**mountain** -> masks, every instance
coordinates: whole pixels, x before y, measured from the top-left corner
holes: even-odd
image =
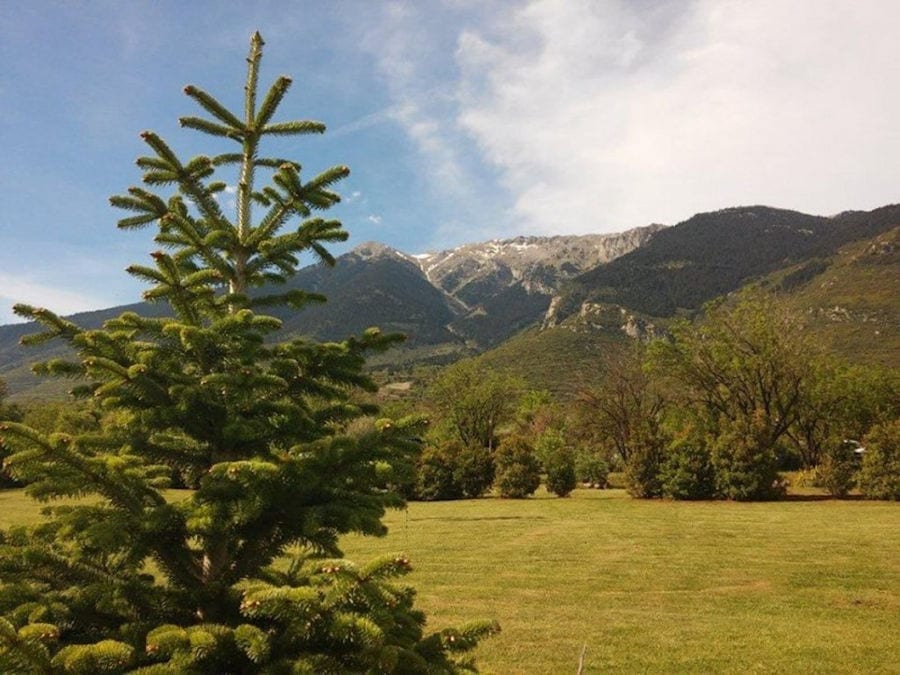
[[[533,324],[546,313],[552,298],[569,279],[639,248],[665,226],[652,225],[610,235],[524,237],[466,245],[447,251],[416,256],[418,264],[429,281],[452,298],[463,311],[449,326],[452,330],[481,349],[497,344],[520,330]]]
[[[807,326],[827,348],[859,363],[877,364],[900,368],[900,225],[869,239],[844,246],[831,256],[815,258],[763,279],[763,285],[779,292],[796,311],[803,316]]]
[[[869,212],[846,212],[833,217],[813,216],[797,212],[761,206],[731,208],[697,215],[675,226],[661,230],[643,246],[578,276],[554,300],[545,325],[552,326],[585,311],[585,306],[611,304],[656,317],[666,317],[697,312],[704,303],[774,271],[812,258],[832,256],[843,245],[878,235],[900,224],[900,205],[891,205]]]
[[[551,298],[569,278],[645,243],[662,226],[652,226],[612,235],[529,237],[472,244],[448,251],[412,256],[375,242],[366,243],[337,258],[335,266],[313,265],[302,269],[286,286],[325,295],[327,303],[311,305],[299,312],[282,308],[267,310],[284,321],[284,335],[336,341],[375,325],[387,332],[402,332],[409,338],[402,347],[372,360],[377,364],[444,363],[497,344],[524,327],[537,323],[547,310]],[[39,381],[30,374],[29,363],[66,353],[64,347],[55,343],[25,350],[18,345],[19,338],[33,330],[27,325],[0,326],[0,375],[17,396],[57,396],[63,392],[68,383]],[[92,328],[128,309],[146,315],[160,314],[164,307],[140,304],[74,315],[75,323]]]
[[[893,207],[868,213],[842,214],[834,219],[842,229],[848,222],[861,225],[858,231],[885,230],[876,235],[849,243],[826,255],[810,257],[749,282],[773,292],[795,311],[823,347],[853,363],[900,368],[900,221]],[[597,386],[603,379],[597,365],[602,354],[628,338],[646,338],[662,334],[669,318],[651,315],[610,303],[584,301],[578,310],[552,326],[524,331],[478,357],[484,367],[513,370],[533,388],[547,389],[564,399],[586,386]],[[840,237],[851,236],[844,232],[833,236],[832,242],[818,250],[831,250]]]
[[[284,332],[322,340],[338,340],[360,332],[372,326],[378,326],[383,332],[401,332],[406,334],[408,347],[462,341],[446,327],[460,312],[451,299],[430,283],[412,257],[378,243],[368,242],[337,258],[333,268],[320,264],[304,268],[289,282],[289,286],[325,295],[326,303],[310,305],[300,312],[280,308],[271,312],[284,321]]]
[[[302,269],[288,285],[325,295],[329,301],[299,311],[273,310],[284,322],[284,335],[336,341],[372,326],[409,336],[405,345],[371,360],[382,369],[446,363],[466,355],[487,352],[484,362],[532,372],[535,386],[543,385],[561,393],[571,388],[574,374],[588,378],[596,355],[624,337],[645,338],[661,333],[670,317],[696,315],[707,301],[751,283],[760,283],[782,292],[832,348],[859,360],[900,366],[898,244],[900,206],[893,205],[867,212],[845,212],[829,218],[761,206],[733,208],[697,215],[673,227],[654,225],[614,235],[527,237],[470,244],[450,250],[413,256],[371,241],[338,258],[334,267],[315,265]],[[31,349],[20,348],[18,339],[32,330],[29,325],[0,326],[0,375],[18,398],[60,396],[68,383],[33,378],[29,363],[65,353],[65,347],[52,343]],[[127,309],[157,316],[165,307],[141,304],[74,315],[75,323],[91,328]]]

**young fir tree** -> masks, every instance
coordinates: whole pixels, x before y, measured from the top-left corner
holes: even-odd
[[[66,341],[78,358],[37,364],[37,372],[81,379],[73,394],[90,400],[101,416],[97,431],[44,434],[15,422],[2,423],[3,434],[17,449],[6,465],[36,499],[85,498],[48,508],[42,524],[0,532],[0,671],[53,673],[450,672],[469,666],[465,653],[494,626],[484,623],[424,636],[424,616],[412,607],[412,591],[391,581],[409,569],[409,560],[398,554],[362,567],[336,558],[340,533],[381,534],[383,509],[398,501],[383,489],[383,466],[405,456],[412,433],[403,423],[382,423],[365,434],[342,434],[345,422],[371,411],[353,403],[352,390],[373,388],[361,369],[366,351],[387,347],[398,338],[373,331],[341,343],[274,342],[280,321],[254,310],[267,305],[301,306],[318,298],[295,289],[269,296],[256,289],[291,277],[304,251],[332,264],[326,245],[347,238],[340,222],[315,216],[340,201],[332,186],[349,172],[341,165],[303,181],[299,163],[259,154],[266,137],[322,133],[324,125],[308,121],[274,122],[273,116],[292,80],[281,76],[258,103],[257,82],[263,41],[257,33],[251,41],[243,114],[233,113],[204,91],[190,85],[184,90],[210,117],[182,117],[182,126],[237,143],[238,152],[183,161],[152,131],[141,135],[153,153],[138,160],[146,187],[133,187],[110,201],[131,214],[118,223],[123,230],[155,225],[160,249],[152,254],[154,266],[132,266],[128,272],[152,285],[143,297],[170,305],[171,317],[158,319],[127,312],[96,330],[85,330],[47,310],[18,304],[16,314],[42,324],[43,331],[24,340],[30,344],[56,339]],[[215,172],[230,165],[238,170],[234,217],[226,213],[216,197],[226,188]],[[197,488],[182,499],[164,492],[175,478]],[[272,182],[260,190],[258,178],[268,172]]]

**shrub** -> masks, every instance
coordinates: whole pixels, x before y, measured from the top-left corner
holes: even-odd
[[[547,490],[560,497],[567,497],[575,488],[577,483],[574,458],[571,452],[566,450],[561,450],[546,459],[544,464],[546,475]]]
[[[457,440],[449,440],[427,448],[420,456],[417,465],[416,495],[423,501],[437,501],[479,497],[489,489],[494,479],[494,468],[493,459],[488,449],[476,446],[465,446]]]
[[[625,488],[631,496],[638,498],[653,498],[661,496],[660,468],[661,458],[661,439],[652,435],[645,435],[633,443],[624,470],[624,476]]]
[[[463,493],[455,474],[458,448],[455,442],[451,441],[435,446],[427,447],[421,454],[417,463],[418,475],[416,492],[419,499],[426,501],[436,501],[460,499]]]
[[[453,470],[455,480],[463,496],[467,498],[476,498],[482,496],[491,486],[494,480],[495,474],[494,460],[491,451],[487,448],[475,445],[464,446],[460,444],[456,454],[456,461]]]
[[[576,453],[575,460],[575,471],[577,480],[596,488],[605,488],[609,486],[609,478],[610,468],[608,463],[596,452],[585,449],[581,449]]]
[[[568,496],[576,485],[574,458],[571,451],[567,446],[565,437],[560,429],[546,429],[539,437],[535,445],[535,450],[541,461],[546,477],[546,484],[548,491],[561,497]]]
[[[715,496],[715,476],[709,450],[700,443],[685,441],[673,443],[669,448],[660,470],[661,491],[664,496],[681,500],[695,500],[710,499]]]
[[[890,422],[873,426],[863,441],[865,450],[858,478],[859,488],[865,497],[875,499],[900,500],[900,417]]]
[[[843,443],[835,443],[826,449],[816,472],[818,486],[825,488],[833,497],[845,497],[854,486],[858,461],[853,444],[845,442]]]
[[[799,470],[790,474],[790,484],[795,487],[807,488],[818,487],[822,486],[817,466],[812,468]]]
[[[774,445],[769,437],[768,426],[761,411],[757,411],[753,416],[723,423],[721,431],[712,446],[712,463],[716,478],[716,492],[722,497],[739,501],[750,501],[778,499],[785,493],[778,471],[778,460]]]
[[[540,485],[540,464],[532,446],[523,438],[519,436],[514,436],[506,439],[500,443],[495,455],[496,475],[495,484],[501,496],[508,498],[524,498],[534,493]]]

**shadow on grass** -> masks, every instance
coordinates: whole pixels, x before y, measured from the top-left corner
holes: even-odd
[[[849,495],[839,498],[826,494],[791,494],[789,493],[780,500],[788,502],[807,502],[834,501],[864,501],[863,495]]]
[[[547,518],[543,516],[537,516],[530,515],[526,516],[499,516],[453,517],[411,517],[409,521],[424,521],[428,520],[437,521],[460,522],[491,521],[507,521],[528,520],[532,521],[539,520],[546,520]]]

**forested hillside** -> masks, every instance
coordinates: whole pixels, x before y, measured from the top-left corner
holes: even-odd
[[[674,227],[660,231],[643,247],[576,277],[566,289],[556,305],[551,321],[557,323],[578,312],[583,303],[611,303],[658,317],[670,317],[681,311],[694,312],[705,302],[779,269],[814,258],[831,256],[843,245],[880,234],[900,224],[900,206],[892,205],[869,212],[848,212],[829,218],[760,206],[732,208],[698,215]]]

